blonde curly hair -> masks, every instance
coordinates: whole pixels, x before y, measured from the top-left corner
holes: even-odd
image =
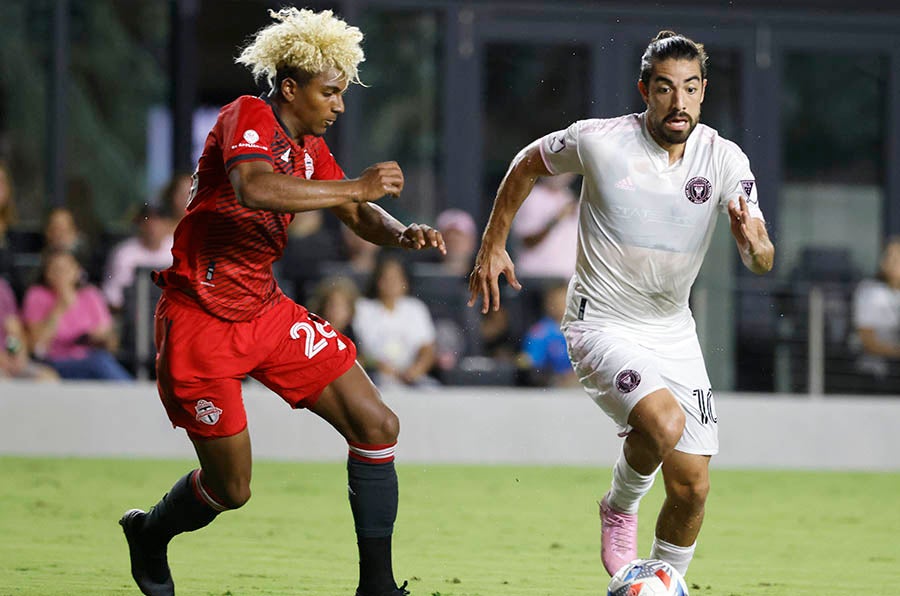
[[[234,62],[249,67],[257,83],[264,77],[274,91],[279,73],[286,70],[302,72],[313,76],[332,68],[336,69],[352,83],[362,84],[358,72],[358,66],[365,58],[360,44],[364,36],[359,29],[334,16],[330,9],[319,12],[287,6],[277,11],[269,10],[269,14],[276,22],[261,29],[254,34]]]

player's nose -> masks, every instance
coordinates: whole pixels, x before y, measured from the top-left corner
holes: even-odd
[[[343,96],[339,94],[335,94],[336,98],[331,110],[335,113],[340,114],[344,113],[345,109],[344,101]]]

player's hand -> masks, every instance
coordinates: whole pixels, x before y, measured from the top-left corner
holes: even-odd
[[[754,255],[760,243],[759,227],[751,224],[751,217],[747,203],[744,197],[740,196],[738,205],[733,201],[729,202],[728,209],[731,232],[740,250]]]
[[[404,186],[403,172],[395,161],[378,163],[366,168],[357,180],[361,187],[361,191],[358,201],[363,202],[376,201],[387,195],[395,197],[399,196]]]
[[[446,253],[446,247],[441,233],[437,230],[427,225],[413,223],[406,227],[403,231],[400,237],[400,247],[408,249],[417,250],[429,248],[437,248],[444,256]]]
[[[485,315],[492,307],[495,312],[500,309],[500,299],[499,276],[503,274],[511,286],[517,290],[522,288],[515,275],[515,268],[507,251],[502,247],[495,249],[482,246],[478,253],[473,270],[469,277],[469,284],[470,298],[468,302],[469,307],[473,307],[480,296],[482,300],[481,312]]]

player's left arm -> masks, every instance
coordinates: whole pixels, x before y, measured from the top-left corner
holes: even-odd
[[[731,232],[736,241],[737,247],[743,263],[749,270],[757,274],[763,274],[768,272],[772,269],[774,262],[774,247],[768,235],[764,220],[752,217],[746,199],[740,195],[737,205],[733,200],[728,203],[728,210]]]
[[[373,244],[417,250],[432,248],[438,249],[442,254],[446,254],[446,248],[441,233],[428,225],[413,223],[407,226],[403,224],[378,205],[371,203],[348,203],[331,208],[332,212],[357,235]]]

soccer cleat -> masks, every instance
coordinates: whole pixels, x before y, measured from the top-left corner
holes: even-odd
[[[608,503],[608,492],[600,502],[599,506],[601,522],[601,559],[606,570],[612,576],[621,568],[637,558],[637,515],[619,512]]]
[[[167,561],[166,546],[153,548],[142,542],[140,534],[146,513],[139,509],[131,509],[125,513],[119,521],[123,529],[129,548],[132,576],[143,594],[150,596],[175,596],[174,584]]]
[[[406,589],[408,582],[404,581],[403,585],[394,589],[394,590],[377,595],[367,595],[357,589],[356,596],[406,596],[411,593]]]

